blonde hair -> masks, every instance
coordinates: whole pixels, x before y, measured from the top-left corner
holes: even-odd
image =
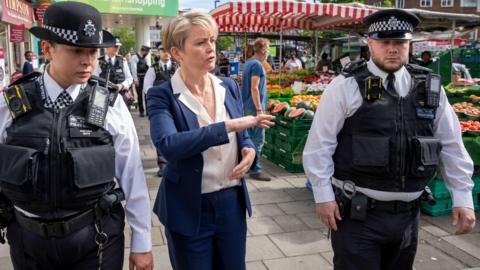
[[[264,49],[269,47],[269,43],[270,43],[268,39],[264,38],[258,38],[254,41],[253,48],[254,52],[259,52],[263,50]]]
[[[206,13],[200,12],[189,12],[180,15],[174,18],[168,22],[166,26],[162,32],[162,42],[164,47],[166,51],[170,52],[171,48],[175,47],[181,50],[183,50],[185,42],[188,36],[188,32],[193,25],[198,25],[203,27],[218,35],[218,27],[216,22],[212,16]]]

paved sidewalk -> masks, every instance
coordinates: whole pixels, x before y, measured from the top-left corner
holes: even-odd
[[[332,269],[332,254],[330,242],[326,237],[327,231],[314,212],[313,196],[309,190],[305,188],[305,174],[291,174],[264,159],[264,170],[274,178],[271,182],[261,182],[249,180],[248,185],[254,212],[253,217],[248,219],[247,262],[247,270],[315,270]],[[415,270],[429,270],[480,269],[480,224],[471,234],[459,236],[454,235],[455,228],[450,225],[450,217],[430,217],[422,214],[419,236],[419,245],[415,263]],[[137,114],[133,113],[141,146],[141,152],[149,189],[152,206],[161,179],[156,176],[156,154],[149,135],[149,124],[147,118],[140,118]],[[156,216],[152,214],[152,231],[155,268],[159,270],[171,269],[169,261],[163,226],[159,222]],[[0,245],[0,269],[12,270],[7,246]],[[124,269],[128,269],[128,255],[130,243],[130,230],[127,226],[125,233],[126,237],[125,262]],[[477,212],[477,221],[480,218]]]

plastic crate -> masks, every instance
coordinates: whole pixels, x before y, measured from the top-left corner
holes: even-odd
[[[312,119],[291,119],[287,117],[281,116],[277,116],[276,119],[276,125],[286,127],[292,129],[301,129],[306,130],[310,129],[312,123]]]
[[[307,129],[294,129],[282,126],[279,126],[277,130],[277,134],[275,135],[283,137],[285,139],[291,138],[291,137],[295,138],[299,138],[301,139],[304,135],[308,134],[309,130]]]
[[[431,205],[425,202],[421,202],[421,211],[432,216],[436,216],[447,215],[451,213],[452,211],[452,203],[451,198],[446,198],[442,199],[437,199],[435,205]],[[474,194],[473,197],[474,209],[477,211],[479,208],[478,194]]]
[[[275,150],[274,154],[275,158],[275,163],[280,167],[291,173],[300,173],[304,172],[303,165],[298,164],[294,164],[293,161],[292,154],[287,152],[287,153],[281,150],[284,150],[280,148]]]
[[[444,180],[436,178],[431,180],[427,183],[427,184],[432,192],[432,193],[436,200],[437,199],[450,198],[450,194],[445,185]]]
[[[261,155],[269,160],[272,160],[273,159],[273,155],[274,151],[273,149],[267,148],[263,147],[265,148],[262,148]]]
[[[473,161],[475,165],[480,165],[480,137],[463,137],[463,142],[466,149]]]

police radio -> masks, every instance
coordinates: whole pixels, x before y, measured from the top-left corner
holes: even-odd
[[[3,94],[13,119],[15,119],[27,113],[32,109],[30,103],[22,86],[22,85],[17,84],[9,87],[3,92]]]
[[[98,81],[96,81],[94,88],[90,96],[88,105],[86,121],[91,124],[100,127],[104,127],[105,119],[109,104],[109,93],[108,89],[99,85]]]
[[[441,77],[437,74],[431,74],[431,73],[427,75],[426,86],[426,106],[431,107],[438,107],[439,105],[440,94],[441,88]]]

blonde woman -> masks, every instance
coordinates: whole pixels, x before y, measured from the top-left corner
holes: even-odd
[[[216,58],[215,43],[218,31],[215,21],[209,14],[193,12],[184,14],[172,20],[164,30],[163,43],[167,51],[171,53],[180,66],[170,81],[150,89],[147,98],[147,105],[151,128],[151,136],[155,145],[168,162],[155,204],[154,211],[164,225],[168,243],[170,258],[173,268],[178,270],[245,269],[246,217],[246,209],[251,215],[251,208],[247,189],[245,183],[245,175],[256,157],[255,149],[246,131],[247,128],[255,127],[267,128],[272,124],[273,116],[264,115],[243,117],[242,100],[237,83],[229,78],[217,77],[208,73],[215,68]]]

